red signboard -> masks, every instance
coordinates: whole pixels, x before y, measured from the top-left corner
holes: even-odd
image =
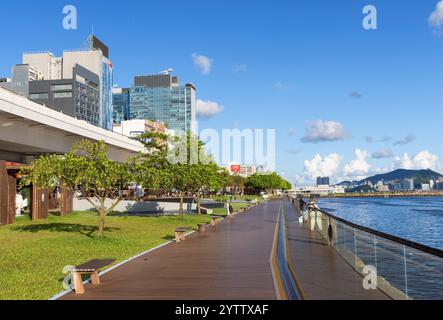
[[[233,173],[240,173],[241,167],[240,165],[231,165],[231,167],[230,171]]]

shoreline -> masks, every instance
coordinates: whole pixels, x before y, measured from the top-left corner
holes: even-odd
[[[344,194],[324,195],[320,195],[319,198],[387,198],[385,197],[392,198],[405,198],[424,197],[422,198],[429,197],[443,197],[443,192],[439,192],[437,193],[406,193],[408,194],[402,193],[391,193],[369,194]]]

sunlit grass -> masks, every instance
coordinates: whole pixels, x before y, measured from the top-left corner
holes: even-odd
[[[107,217],[105,235],[103,239],[96,237],[98,218],[94,212],[78,212],[62,218],[51,214],[47,220],[37,221],[32,221],[27,217],[21,217],[12,225],[0,227],[0,299],[47,299],[62,290],[63,267],[67,265],[77,265],[92,259],[109,258],[117,259],[117,263],[172,239],[176,228],[180,226],[189,226],[195,228],[197,223],[210,221],[207,216],[185,215],[184,221],[180,221],[178,216],[145,217],[122,215]]]

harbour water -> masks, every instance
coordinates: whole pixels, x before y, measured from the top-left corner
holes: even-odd
[[[332,214],[357,224],[390,234],[415,242],[439,249],[443,251],[443,197],[410,197],[406,198],[324,198],[320,199],[319,204],[321,209]]]
[[[435,197],[416,197],[412,198],[341,198],[321,199],[318,204],[323,210],[353,223],[442,250],[443,246],[443,198]],[[355,231],[339,223],[337,227],[337,234],[338,240],[336,245],[337,251],[352,252],[366,265],[375,266],[378,274],[396,288],[407,294],[410,299],[443,299],[443,259],[436,256],[411,249],[379,237],[375,238],[361,232]]]

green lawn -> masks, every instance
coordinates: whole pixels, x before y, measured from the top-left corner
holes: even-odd
[[[210,199],[216,201],[226,202],[226,201],[231,199],[232,198],[234,200],[244,200],[244,201],[257,199],[258,202],[260,202],[263,200],[262,196],[252,195],[244,195],[242,196],[211,196]]]
[[[106,218],[105,238],[101,239],[96,237],[98,218],[94,212],[78,212],[63,218],[52,215],[47,220],[39,221],[30,221],[29,217],[20,218],[12,225],[0,227],[0,300],[7,299],[47,299],[62,290],[63,267],[67,265],[76,265],[95,258],[112,258],[117,259],[116,263],[120,262],[135,255],[172,239],[175,227],[184,226],[196,227],[197,223],[210,221],[207,216],[185,216],[185,221],[180,221],[178,216],[145,217],[129,216],[110,216]]]
[[[231,203],[231,204],[235,213],[239,211],[243,208],[247,208],[251,206],[251,204],[245,202],[243,203]],[[213,210],[213,214],[218,215],[227,215],[227,211],[226,208],[214,208]]]

